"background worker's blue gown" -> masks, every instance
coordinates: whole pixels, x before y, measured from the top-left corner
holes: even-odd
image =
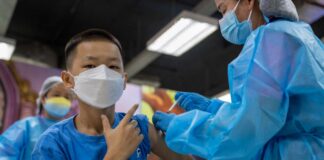
[[[174,151],[185,154],[193,154],[207,159],[220,160],[234,159],[241,160],[254,159],[277,160],[297,160],[324,159],[324,45],[314,34],[309,25],[301,22],[291,22],[283,20],[277,20],[255,30],[249,37],[240,55],[228,65],[228,74],[232,103],[219,103],[215,101],[208,107],[217,107],[214,113],[203,111],[193,110],[176,117],[171,121],[166,133],[166,143]]]
[[[38,117],[30,117],[16,122],[5,131],[0,137],[0,160],[27,160],[31,159],[31,156],[34,146],[42,133],[49,127],[55,123],[57,121],[53,121],[45,118],[40,117],[36,116]]]

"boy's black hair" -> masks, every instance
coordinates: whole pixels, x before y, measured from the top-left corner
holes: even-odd
[[[70,68],[75,54],[74,51],[77,46],[82,42],[100,38],[101,39],[106,39],[117,46],[120,51],[121,55],[122,53],[122,47],[118,39],[116,38],[110,33],[102,29],[98,29],[94,28],[96,29],[89,29],[82,32],[72,37],[66,45],[65,48],[65,53],[66,67],[69,68]]]

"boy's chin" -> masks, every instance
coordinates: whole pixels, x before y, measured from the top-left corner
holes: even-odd
[[[114,108],[115,106],[115,104],[111,105],[112,106],[102,107],[104,108],[100,107],[96,107],[86,102],[85,102],[78,97],[76,97],[77,100],[80,108],[80,105],[82,107],[83,106],[89,108],[100,110],[106,110],[110,108]]]

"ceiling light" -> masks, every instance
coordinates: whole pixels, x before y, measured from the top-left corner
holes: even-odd
[[[217,30],[217,20],[212,18],[186,11],[184,11],[181,13],[165,27],[147,43],[147,50],[175,56],[180,56],[189,50],[211,34]]]
[[[15,41],[15,40],[3,37],[0,37],[0,59],[6,60],[10,60],[11,57],[14,51],[16,42]]]

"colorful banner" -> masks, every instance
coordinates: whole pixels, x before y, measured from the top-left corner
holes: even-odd
[[[148,117],[151,122],[154,112],[158,111],[167,112],[170,107],[172,106],[175,101],[174,97],[176,93],[176,91],[165,89],[161,89],[148,86],[142,86],[141,89],[142,93],[141,112],[141,113],[146,115]],[[176,106],[171,112],[176,114],[180,114],[184,111],[178,106]]]

